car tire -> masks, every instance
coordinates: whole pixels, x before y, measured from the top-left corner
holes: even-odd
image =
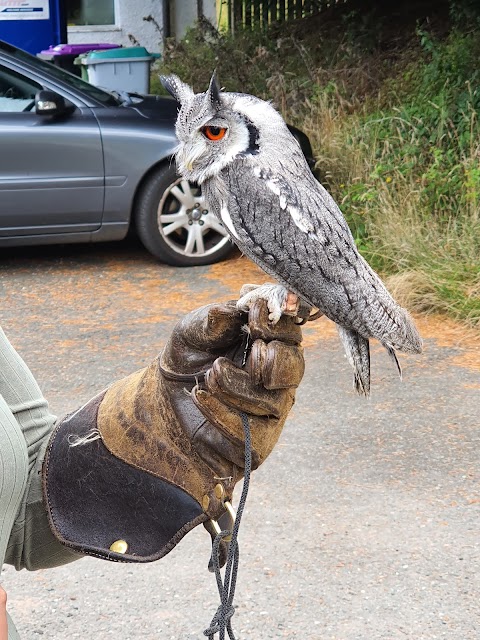
[[[227,257],[233,246],[224,227],[209,208],[201,193],[201,188],[178,176],[173,166],[165,165],[155,170],[148,178],[138,194],[134,215],[136,230],[141,241],[147,250],[160,260],[170,265],[183,267],[213,264]]]

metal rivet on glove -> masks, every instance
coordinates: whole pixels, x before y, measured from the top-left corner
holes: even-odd
[[[215,486],[214,491],[215,495],[218,500],[222,500],[225,494],[225,490],[222,484],[219,483]]]
[[[128,544],[125,540],[119,539],[111,544],[109,548],[110,548],[111,551],[122,554],[126,553],[128,549]]]

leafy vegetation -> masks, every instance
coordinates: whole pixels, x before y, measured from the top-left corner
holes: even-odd
[[[319,177],[336,198],[348,220],[358,246],[369,262],[386,277],[391,292],[413,311],[441,311],[480,327],[480,68],[480,24],[474,2],[450,2],[450,11],[428,22],[397,19],[394,23],[385,16],[360,15],[346,4],[343,10],[272,28],[268,32],[240,31],[234,36],[216,31],[209,23],[201,23],[179,43],[170,43],[161,64],[161,72],[174,72],[198,90],[205,90],[214,67],[227,90],[248,92],[273,101],[284,117],[308,133],[316,154]]]

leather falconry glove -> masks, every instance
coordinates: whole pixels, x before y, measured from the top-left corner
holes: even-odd
[[[247,314],[236,309],[235,302],[205,306],[185,316],[175,327],[162,353],[147,367],[115,383],[59,423],[51,437],[43,467],[44,496],[51,528],[58,540],[76,551],[114,561],[131,562],[149,562],[163,557],[196,525],[203,523],[214,538],[212,521],[225,515],[225,500],[231,501],[235,484],[243,477],[244,455],[244,437],[240,412],[247,413],[251,428],[253,469],[258,467],[271,452],[279,437],[304,371],[301,329],[286,315],[274,327],[269,324],[266,303],[259,300]],[[224,562],[226,548],[224,544],[220,558]]]

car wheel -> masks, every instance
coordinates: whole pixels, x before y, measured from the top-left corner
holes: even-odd
[[[202,194],[199,186],[180,178],[173,167],[168,166],[159,169],[151,175],[139,193],[135,214],[135,221],[137,232],[146,249],[162,261],[173,266],[197,266],[215,263],[225,258],[231,252],[232,244],[226,231],[209,206]]]

